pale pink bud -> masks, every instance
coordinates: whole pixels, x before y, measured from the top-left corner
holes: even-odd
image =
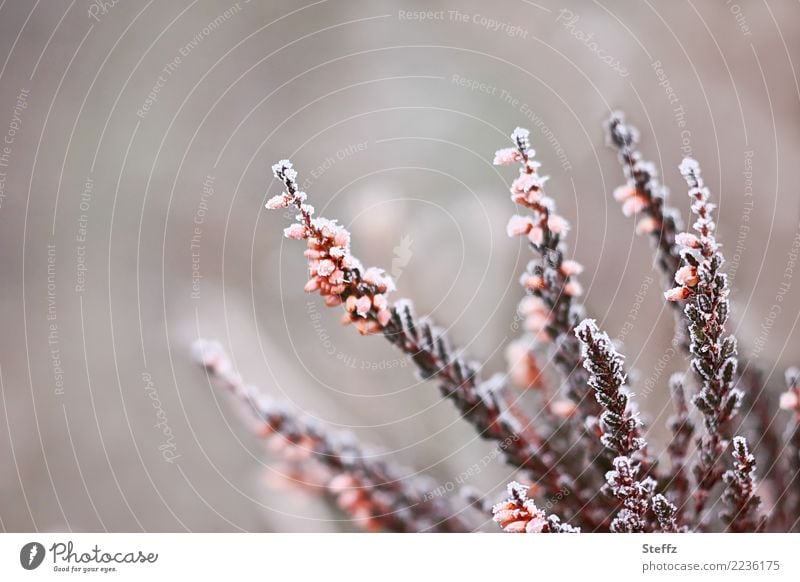
[[[514,522],[518,517],[518,510],[512,509],[501,509],[494,512],[493,520],[497,523],[502,527]]]
[[[789,411],[797,411],[800,403],[798,399],[798,395],[793,391],[789,391],[781,394],[780,396],[779,405],[781,409]]]
[[[376,309],[381,310],[385,310],[388,306],[388,302],[384,294],[378,294],[373,297],[372,302]]]
[[[572,260],[564,260],[561,265],[561,271],[564,276],[572,276],[581,274],[585,268],[581,264],[576,261]]]
[[[288,227],[284,229],[284,236],[290,239],[300,240],[306,238],[307,234],[305,226],[301,224],[293,224]]]
[[[337,266],[329,259],[321,260],[317,266],[317,272],[320,276],[325,277],[333,273]]]
[[[346,311],[352,313],[356,311],[357,305],[357,299],[355,295],[350,295],[347,299],[345,303],[345,307]]]
[[[553,214],[548,217],[547,225],[550,231],[556,234],[566,234],[569,229],[569,224],[567,220],[562,217],[558,215]]]
[[[391,318],[391,312],[387,309],[380,309],[377,314],[377,319],[380,326],[385,327],[389,322]]]
[[[689,265],[679,268],[675,275],[675,282],[679,284],[679,285],[693,287],[700,281],[695,267]]]
[[[637,195],[626,199],[623,204],[622,209],[623,214],[627,217],[629,217],[640,212],[647,207],[647,199]]]
[[[359,298],[356,303],[356,312],[362,316],[366,316],[369,312],[372,306],[372,302],[370,297],[365,295]]]
[[[551,412],[555,415],[562,418],[571,418],[577,411],[576,404],[569,400],[563,399],[554,401],[550,406]]]
[[[496,151],[493,163],[495,165],[510,165],[522,159],[522,156],[516,148],[505,148]]]
[[[344,282],[344,272],[339,269],[335,269],[328,278],[329,283],[333,285],[338,285]]]
[[[539,178],[536,174],[523,172],[521,175],[512,182],[511,191],[512,194],[519,193],[525,193],[532,189],[539,189],[541,185],[541,182]]]
[[[636,189],[628,185],[623,185],[618,187],[614,189],[613,195],[614,199],[618,202],[623,202],[635,195],[636,195]]]
[[[544,240],[544,231],[540,228],[534,225],[528,233],[528,239],[534,244],[539,245],[543,244]]]
[[[285,208],[289,205],[289,201],[288,197],[282,194],[271,197],[266,204],[266,208],[270,210],[274,210],[278,209]]]
[[[510,237],[525,235],[530,231],[533,225],[530,218],[517,215],[510,216],[507,226],[507,235]]]
[[[574,297],[579,296],[583,294],[583,289],[581,285],[577,281],[573,280],[569,282],[564,286],[564,292],[568,295]]]
[[[665,299],[669,301],[680,301],[685,300],[691,295],[691,291],[688,288],[680,286],[681,287],[676,287],[665,292],[664,295]]]
[[[693,234],[684,232],[676,235],[676,243],[681,246],[688,248],[699,248],[700,244],[699,239]]]
[[[522,314],[529,314],[537,312],[546,312],[547,308],[543,301],[538,297],[527,295],[520,301],[518,310]]]
[[[304,291],[308,293],[314,292],[320,288],[320,281],[318,277],[314,277],[308,281],[304,287]]]
[[[334,307],[340,305],[342,302],[341,298],[337,295],[330,295],[326,296],[325,301],[326,306],[330,307]]]
[[[639,235],[650,234],[656,231],[659,227],[659,222],[652,217],[648,216],[643,218],[637,223],[636,228],[636,234]]]
[[[327,487],[334,493],[341,493],[349,489],[355,488],[358,484],[352,476],[345,474],[339,474],[332,478]]]
[[[349,247],[350,241],[350,233],[346,230],[344,228],[340,228],[336,233],[334,237],[334,241],[336,245],[345,248]]]
[[[525,278],[524,285],[525,286],[530,289],[539,289],[544,288],[544,280],[539,276],[534,275],[530,275]]]
[[[525,321],[525,326],[526,330],[532,333],[537,333],[543,330],[550,322],[550,318],[547,313],[540,311],[536,311],[526,316]]]
[[[544,528],[547,524],[546,518],[541,517],[533,517],[527,524],[525,529],[526,533],[541,533]]]

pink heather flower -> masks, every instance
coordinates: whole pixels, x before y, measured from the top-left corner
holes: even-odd
[[[677,244],[683,247],[688,248],[699,248],[700,244],[699,239],[693,234],[684,232],[676,235],[675,239]]]
[[[289,226],[284,229],[284,236],[290,239],[301,240],[307,238],[307,234],[305,226],[301,224],[296,223]]]
[[[540,276],[534,275],[523,274],[523,282],[524,286],[532,290],[544,288],[545,284],[543,279]]]
[[[377,315],[377,319],[380,326],[385,327],[389,322],[391,318],[391,312],[387,309],[379,309]]]
[[[356,312],[362,316],[366,316],[369,312],[371,310],[372,304],[371,298],[368,296],[363,296],[356,300]]]
[[[793,391],[789,391],[781,394],[780,396],[779,405],[781,409],[789,411],[798,411],[798,405],[800,405],[800,400],[797,394]]]
[[[533,225],[531,218],[517,215],[512,215],[509,220],[506,228],[508,236],[511,237],[525,235],[530,231]]]
[[[513,181],[511,189],[512,194],[517,193],[526,193],[530,190],[537,190],[541,187],[542,182],[536,174],[532,173],[521,173],[520,176]]]
[[[567,233],[569,230],[569,225],[568,221],[559,215],[551,214],[548,219],[547,223],[549,230],[556,234],[562,235]]]
[[[335,271],[336,265],[329,259],[325,259],[320,261],[316,268],[317,274],[322,277],[326,277]]]
[[[546,305],[542,299],[531,295],[527,295],[520,301],[518,310],[520,314],[527,315],[538,312],[547,313],[548,309]]]
[[[310,293],[316,291],[320,288],[321,281],[319,277],[314,277],[308,281],[304,287],[304,292]]]
[[[699,282],[699,278],[697,274],[697,268],[688,265],[680,268],[676,273],[675,278],[675,282],[683,286],[693,287]]]
[[[512,383],[517,387],[524,390],[541,388],[541,371],[534,357],[526,343],[520,340],[517,340],[510,343],[506,349],[505,355]]]
[[[583,294],[583,289],[581,285],[577,281],[571,280],[564,287],[564,292],[568,295],[574,297],[579,296]]]
[[[665,292],[664,296],[667,301],[682,301],[687,299],[691,295],[691,291],[686,287],[680,286],[671,289]]]
[[[636,235],[653,234],[659,227],[659,223],[654,217],[647,216],[638,221],[636,228]]]
[[[274,210],[288,207],[290,201],[288,197],[284,194],[279,194],[269,199],[265,206],[268,210]]]
[[[517,148],[505,148],[496,151],[493,163],[495,165],[510,165],[521,160],[522,157]]]
[[[534,225],[528,233],[528,238],[530,242],[536,245],[541,245],[544,241],[544,231],[540,228]]]
[[[554,401],[550,405],[550,409],[553,414],[561,418],[571,418],[577,413],[577,406],[572,400],[563,399]]]
[[[628,185],[623,185],[618,187],[614,190],[613,195],[614,199],[618,202],[623,202],[635,195],[636,195],[636,189]]]
[[[584,269],[583,265],[573,260],[564,260],[561,265],[561,271],[563,275],[568,276],[573,276],[578,275],[582,273]]]
[[[629,217],[640,212],[647,207],[648,203],[646,199],[643,197],[637,195],[626,199],[623,204],[622,209],[623,214],[627,217]]]

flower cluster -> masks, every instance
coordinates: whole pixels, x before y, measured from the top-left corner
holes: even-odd
[[[508,533],[580,533],[580,528],[576,528],[562,522],[558,516],[552,514],[548,516],[545,511],[536,506],[534,500],[528,498],[528,488],[516,482],[511,482],[507,486],[509,498],[493,506],[492,511],[494,521]]]
[[[307,241],[306,256],[311,277],[304,288],[306,292],[319,291],[328,306],[335,306],[344,303],[345,311],[343,323],[353,323],[361,334],[378,333],[387,324],[391,316],[386,294],[394,290],[394,283],[391,277],[381,270],[373,267],[365,270],[359,261],[350,252],[350,233],[335,221],[324,218],[314,218],[314,207],[306,203],[307,195],[299,189],[296,179],[297,173],[289,160],[283,160],[272,166],[274,176],[285,184],[286,191],[271,198],[266,204],[267,209],[274,210],[294,206],[298,209],[297,221],[283,231],[287,238]]]

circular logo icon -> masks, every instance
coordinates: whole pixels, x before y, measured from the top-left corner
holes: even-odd
[[[27,570],[32,570],[41,565],[45,557],[45,549],[43,545],[37,542],[29,542],[23,546],[20,552],[20,562],[23,568]]]

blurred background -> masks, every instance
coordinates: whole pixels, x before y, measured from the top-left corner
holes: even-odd
[[[623,180],[614,152],[604,145],[602,122],[617,107],[642,131],[642,148],[672,188],[672,201],[688,218],[688,202],[676,165],[686,153],[698,158],[720,207],[719,228],[733,282],[734,326],[743,350],[777,378],[798,359],[800,285],[791,251],[800,230],[800,86],[800,6],[795,2],[451,1],[258,1],[6,0],[0,4],[0,370],[0,527],[7,531],[337,531],[353,529],[321,500],[278,485],[280,475],[261,445],[191,359],[190,346],[198,336],[220,340],[244,378],[331,426],[349,430],[413,472],[451,483],[489,450],[431,383],[419,383],[405,360],[379,337],[364,338],[339,325],[340,313],[301,291],[307,275],[300,242],[283,240],[281,231],[293,217],[263,210],[265,199],[281,190],[271,177],[270,164],[290,156],[318,214],[340,219],[353,233],[353,251],[365,264],[383,266],[397,278],[397,297],[410,297],[491,373],[505,370],[504,349],[517,334],[511,325],[521,292],[517,279],[531,255],[520,241],[506,238],[505,225],[514,208],[506,189],[516,170],[492,167],[492,155],[517,125],[527,126],[561,213],[572,221],[571,252],[584,266],[585,304],[611,335],[624,340],[628,366],[636,371],[642,406],[654,420],[653,440],[663,444],[668,374],[687,365],[671,348],[672,322],[648,241],[637,236],[610,194]],[[512,473],[498,459],[466,483],[492,496],[499,493]]]

